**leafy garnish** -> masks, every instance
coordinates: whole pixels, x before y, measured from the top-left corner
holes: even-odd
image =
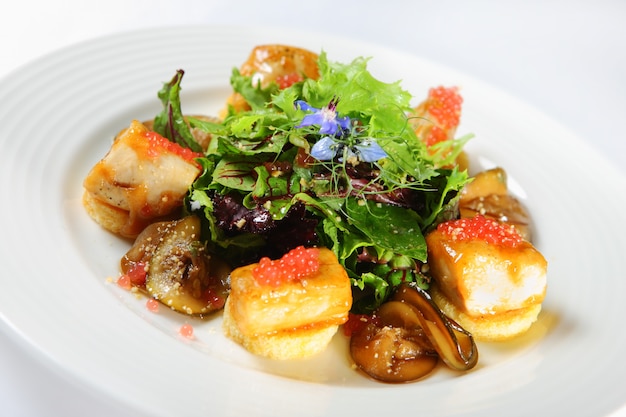
[[[250,77],[242,75],[238,69],[234,67],[231,77],[231,85],[235,93],[240,93],[253,110],[262,110],[271,100],[271,96],[278,91],[278,86],[272,82],[268,88],[262,88],[260,83],[253,83]]]
[[[395,206],[387,206],[367,200],[347,199],[346,204],[346,212],[350,223],[364,233],[375,246],[394,253],[404,255],[425,262],[427,257],[425,240],[419,227],[419,218],[413,210]]]
[[[164,84],[158,95],[163,104],[163,110],[155,117],[153,128],[156,132],[174,142],[195,152],[201,152],[202,148],[195,140],[184,118],[181,106],[180,97],[180,84],[184,74],[184,70],[178,70],[170,82]]]
[[[187,203],[187,208],[203,215],[212,249],[235,265],[253,261],[268,253],[279,254],[298,245],[323,245],[333,250],[354,284],[356,311],[370,311],[385,301],[399,282],[414,282],[426,289],[429,281],[420,273],[419,266],[428,260],[424,235],[439,222],[458,215],[457,201],[459,192],[468,181],[467,173],[451,167],[469,137],[445,141],[428,149],[408,123],[412,96],[402,88],[399,82],[386,83],[376,79],[367,69],[368,58],[358,58],[347,64],[331,62],[323,51],[318,57],[320,79],[305,79],[281,90],[274,82],[264,88],[234,69],[231,78],[232,89],[248,103],[250,109],[237,112],[231,108],[221,125],[190,118],[191,126],[209,133],[212,139],[202,161],[204,171],[192,186]],[[162,94],[177,109],[180,77]]]

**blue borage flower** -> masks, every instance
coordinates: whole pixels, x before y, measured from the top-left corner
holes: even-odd
[[[317,159],[317,160],[324,161],[332,160],[337,154],[340,149],[343,145],[335,140],[329,136],[325,136],[316,142],[313,146],[310,151],[310,155]]]
[[[305,111],[313,112],[305,116],[302,121],[297,127],[299,128],[307,126],[316,125],[320,126],[319,134],[324,135],[331,135],[342,136],[344,132],[350,129],[351,120],[348,116],[338,117],[336,109],[338,102],[338,98],[333,98],[328,105],[320,109],[311,106],[303,100],[299,100],[295,102],[297,107]]]
[[[357,143],[353,146],[349,148],[349,151],[353,152],[360,161],[367,162],[374,162],[386,157],[387,157],[387,154],[377,142],[374,138],[364,138],[362,139],[357,139]]]
[[[368,138],[356,139],[354,145],[350,146],[343,142],[329,136],[325,136],[315,143],[311,149],[310,155],[321,161],[328,161],[333,159],[338,155],[342,161],[344,157],[348,161],[352,160],[356,157],[356,160],[369,163],[387,157],[386,153],[374,138]]]
[[[313,157],[321,161],[329,161],[339,156],[342,161],[344,157],[348,160],[354,159],[364,162],[374,162],[387,156],[386,152],[380,147],[374,138],[352,139],[353,144],[349,145],[345,140],[340,139],[350,131],[351,125],[350,117],[338,117],[336,109],[339,99],[335,96],[326,107],[319,109],[311,106],[303,100],[296,101],[296,106],[301,110],[313,112],[305,116],[297,128],[315,125],[320,126],[319,135],[329,135],[323,137],[314,144],[310,153]]]

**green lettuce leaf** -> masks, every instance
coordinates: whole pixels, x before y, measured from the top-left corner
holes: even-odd
[[[251,77],[242,75],[237,68],[233,68],[230,81],[234,91],[242,95],[246,102],[250,105],[253,110],[260,110],[266,107],[271,101],[271,96],[278,91],[278,86],[273,83],[266,88],[262,88],[257,82],[254,86]]]
[[[184,70],[178,70],[176,74],[169,83],[165,83],[158,94],[163,104],[163,110],[155,117],[153,129],[158,133],[171,141],[175,142],[182,146],[190,149],[195,152],[202,152],[202,148],[196,141],[193,136],[189,127],[184,118],[181,106],[180,98],[181,82],[184,74]]]
[[[413,258],[422,261],[426,261],[427,257],[426,243],[419,226],[420,222],[419,216],[412,210],[400,207],[384,205],[367,200],[348,198],[346,202],[346,210],[349,222],[359,229],[374,245],[391,252]]]

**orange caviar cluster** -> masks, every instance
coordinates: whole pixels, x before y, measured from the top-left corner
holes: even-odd
[[[441,86],[429,89],[428,102],[428,112],[432,118],[436,121],[437,125],[432,128],[426,142],[429,146],[442,141],[446,139],[447,135],[447,131],[458,126],[460,119],[463,99],[459,93],[457,87],[446,87]]]
[[[301,279],[317,272],[320,266],[319,259],[319,249],[315,248],[306,248],[300,246],[285,254],[284,256],[276,260],[271,260],[266,257],[261,258],[258,264],[252,271],[254,277],[258,283],[263,285],[280,286],[281,284]]]
[[[175,154],[179,156],[187,161],[192,162],[195,158],[203,156],[200,154],[193,151],[167,139],[154,131],[148,131],[143,134],[147,137],[149,147],[148,150],[148,156],[157,157],[161,155],[165,152]]]
[[[491,244],[512,247],[516,247],[523,240],[521,236],[513,226],[507,225],[485,217],[478,214],[472,218],[464,218],[445,222],[438,225],[437,229],[457,241],[481,240]]]
[[[278,85],[279,89],[285,89],[298,82],[303,81],[303,76],[298,73],[289,73],[291,74],[280,75],[276,77],[276,82]]]

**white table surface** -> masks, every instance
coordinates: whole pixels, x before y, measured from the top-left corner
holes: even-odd
[[[194,24],[257,24],[265,22],[269,25],[312,30],[373,42],[412,53],[454,68],[491,84],[530,104],[577,133],[606,157],[606,162],[615,165],[626,175],[626,142],[623,124],[626,119],[626,2],[617,0],[489,1],[372,1],[318,0],[314,2],[233,0],[109,0],[97,3],[80,0],[32,1],[11,2],[11,8],[0,13],[0,78],[41,56],[78,42],[123,31],[169,25]],[[64,380],[50,367],[25,353],[18,338],[10,330],[0,326],[0,415],[9,417],[26,416],[134,416],[115,404],[106,403],[73,382]],[[626,405],[612,416],[626,416]]]

